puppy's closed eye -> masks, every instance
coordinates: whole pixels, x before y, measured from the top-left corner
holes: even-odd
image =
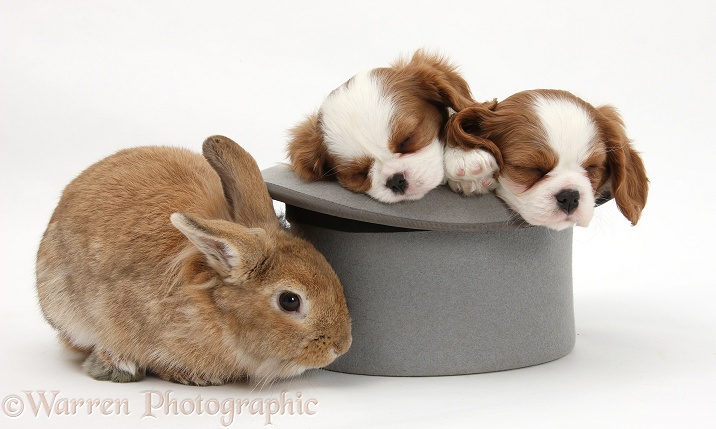
[[[414,112],[410,114],[399,115],[394,122],[394,128],[391,138],[388,143],[388,149],[395,154],[411,154],[419,151],[432,143],[435,137],[439,132],[439,116],[437,111],[425,110],[426,111]]]
[[[602,149],[596,149],[582,165],[587,176],[590,181],[595,192],[604,184],[608,177],[606,163],[606,152]]]
[[[408,136],[403,139],[396,145],[394,147],[393,152],[396,153],[405,154],[414,152],[416,149],[416,139],[412,136]]]
[[[585,167],[585,171],[586,171],[588,175],[593,175],[597,173],[599,171],[600,167],[599,165],[590,165]]]
[[[365,192],[371,187],[370,175],[370,171],[372,164],[372,160],[368,158],[361,158],[348,163],[341,167],[337,174],[338,181],[347,188],[356,192]]]
[[[507,167],[511,170],[511,177],[518,182],[527,186],[527,188],[531,187],[545,177],[550,172],[542,167],[535,165],[512,165]]]
[[[585,167],[585,171],[588,177],[592,178],[596,178],[601,177],[601,173],[606,169],[603,165],[598,165],[594,164],[596,165],[589,165]]]
[[[407,153],[411,151],[410,143],[412,138],[408,137],[405,139],[398,145],[397,152],[402,153]]]

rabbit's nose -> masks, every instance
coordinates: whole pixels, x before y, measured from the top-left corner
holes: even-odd
[[[333,347],[333,351],[337,357],[346,353],[350,347],[352,342],[352,338],[350,334],[345,335],[341,337],[334,343]]]

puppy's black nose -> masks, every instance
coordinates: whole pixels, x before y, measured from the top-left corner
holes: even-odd
[[[397,173],[388,179],[386,183],[386,187],[390,189],[393,193],[401,195],[405,193],[409,185],[405,177],[402,173]]]
[[[577,190],[570,189],[566,189],[561,191],[557,194],[555,196],[557,203],[561,210],[568,214],[570,214],[575,211],[578,206],[580,194]]]

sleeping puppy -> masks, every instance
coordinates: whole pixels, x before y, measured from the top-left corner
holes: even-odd
[[[486,186],[481,182],[467,179],[450,185],[455,191],[470,194],[486,192],[496,185],[496,194],[528,223],[560,230],[574,225],[587,226],[592,218],[595,204],[613,198],[623,215],[634,225],[638,222],[648,194],[648,181],[642,160],[633,148],[625,132],[624,123],[615,109],[610,106],[595,107],[566,91],[552,90],[532,90],[515,94],[498,103],[477,105],[462,110],[451,117],[447,129],[447,142],[468,156],[470,152],[477,152],[482,156],[493,156],[497,167],[494,172],[496,183]]]
[[[382,202],[391,203],[422,198],[427,192],[441,184],[447,179],[469,177],[490,180],[494,165],[490,165],[492,157],[472,154],[467,167],[463,161],[465,151],[445,150],[444,128],[450,113],[475,104],[466,81],[458,74],[455,67],[442,57],[419,50],[408,60],[399,60],[389,67],[372,69],[356,75],[329,94],[316,113],[309,116],[290,131],[288,155],[294,170],[304,180],[336,180],[344,187],[355,192],[364,193]],[[445,177],[446,154],[452,168]]]

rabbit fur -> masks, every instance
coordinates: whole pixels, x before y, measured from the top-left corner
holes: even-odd
[[[297,375],[310,368],[323,367],[348,350],[351,343],[350,319],[340,281],[323,256],[310,244],[281,226],[255,160],[240,146],[226,137],[212,136],[203,143],[203,156],[185,149],[166,147],[140,147],[120,151],[89,167],[66,187],[45,231],[37,255],[36,286],[42,312],[66,346],[87,355],[82,368],[95,379],[124,382],[141,380],[148,373],[183,384],[214,385],[241,379],[271,380]]]

